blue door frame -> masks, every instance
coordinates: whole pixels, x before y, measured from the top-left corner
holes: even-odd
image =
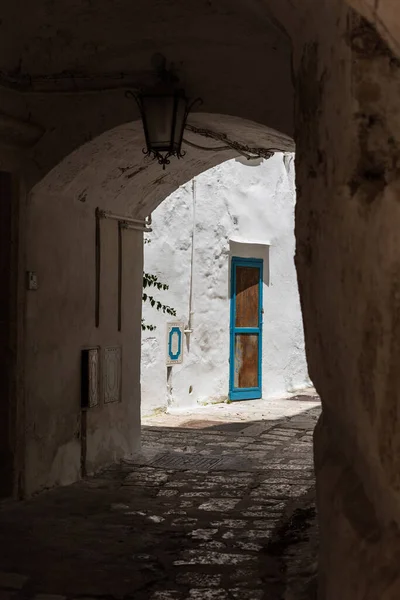
[[[229,400],[261,399],[262,395],[262,326],[263,304],[263,259],[245,259],[237,257],[232,257],[231,268],[231,289],[230,312],[230,351],[229,396]],[[258,300],[258,306],[259,310],[258,319],[258,327],[236,327],[236,268],[239,266],[259,268]],[[235,337],[239,334],[249,334],[258,335],[258,383],[257,387],[251,388],[235,388]]]

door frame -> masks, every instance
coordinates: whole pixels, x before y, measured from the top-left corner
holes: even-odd
[[[25,434],[23,392],[23,325],[25,317],[24,310],[24,271],[21,271],[22,259],[20,248],[20,213],[21,209],[19,180],[13,172],[0,170],[0,271],[2,279],[2,288],[0,302],[0,413],[2,421],[0,447],[0,500],[12,498],[21,498],[23,485],[23,468],[25,448]]]
[[[230,308],[230,345],[229,368],[229,399],[233,401],[251,399],[262,399],[262,350],[263,310],[263,259],[255,258],[244,258],[233,256],[231,260]],[[258,350],[258,388],[234,388],[234,370],[235,364],[234,360],[235,336],[236,330],[235,326],[236,308],[236,266],[258,267],[259,271],[259,324],[258,328],[239,328],[242,333],[246,334],[257,333],[259,337]]]

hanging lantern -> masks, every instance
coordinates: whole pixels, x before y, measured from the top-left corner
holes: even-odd
[[[131,92],[127,92],[127,96],[134,97],[139,107],[147,146],[143,150],[144,154],[158,160],[165,170],[165,165],[170,164],[170,157],[175,156],[179,159],[186,154],[181,148],[184,131],[188,115],[194,104],[202,101],[198,98],[190,104],[183,90],[175,88],[171,85],[162,84],[150,90],[142,92],[136,95]]]

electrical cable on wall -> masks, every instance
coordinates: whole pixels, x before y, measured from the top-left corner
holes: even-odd
[[[196,144],[184,138],[183,137],[183,142],[188,145],[196,149],[199,149],[205,151],[212,151],[217,152],[222,151],[233,150],[233,149],[230,145],[213,147],[207,147]],[[242,151],[237,150],[239,153],[249,160],[250,160],[257,157],[250,156],[246,153]]]
[[[275,152],[281,152],[281,150],[274,148],[252,147],[246,144],[232,140],[224,133],[216,132],[212,130],[204,128],[199,128],[189,124],[187,124],[186,129],[192,133],[223,142],[226,145],[215,147],[204,147],[189,141],[185,138],[183,139],[184,143],[202,150],[215,151],[221,151],[230,149],[235,151],[249,159],[261,157],[267,160],[273,156]]]

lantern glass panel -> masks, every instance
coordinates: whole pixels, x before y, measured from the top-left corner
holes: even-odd
[[[173,132],[172,132],[174,120],[174,97],[165,95],[156,96],[155,95],[142,96],[143,120],[148,147],[155,150],[167,152],[171,150],[171,145]]]
[[[176,113],[173,136],[173,148],[174,152],[180,153],[184,131],[185,122],[186,116],[187,102],[185,97],[181,95],[177,95],[175,99],[176,103]]]

